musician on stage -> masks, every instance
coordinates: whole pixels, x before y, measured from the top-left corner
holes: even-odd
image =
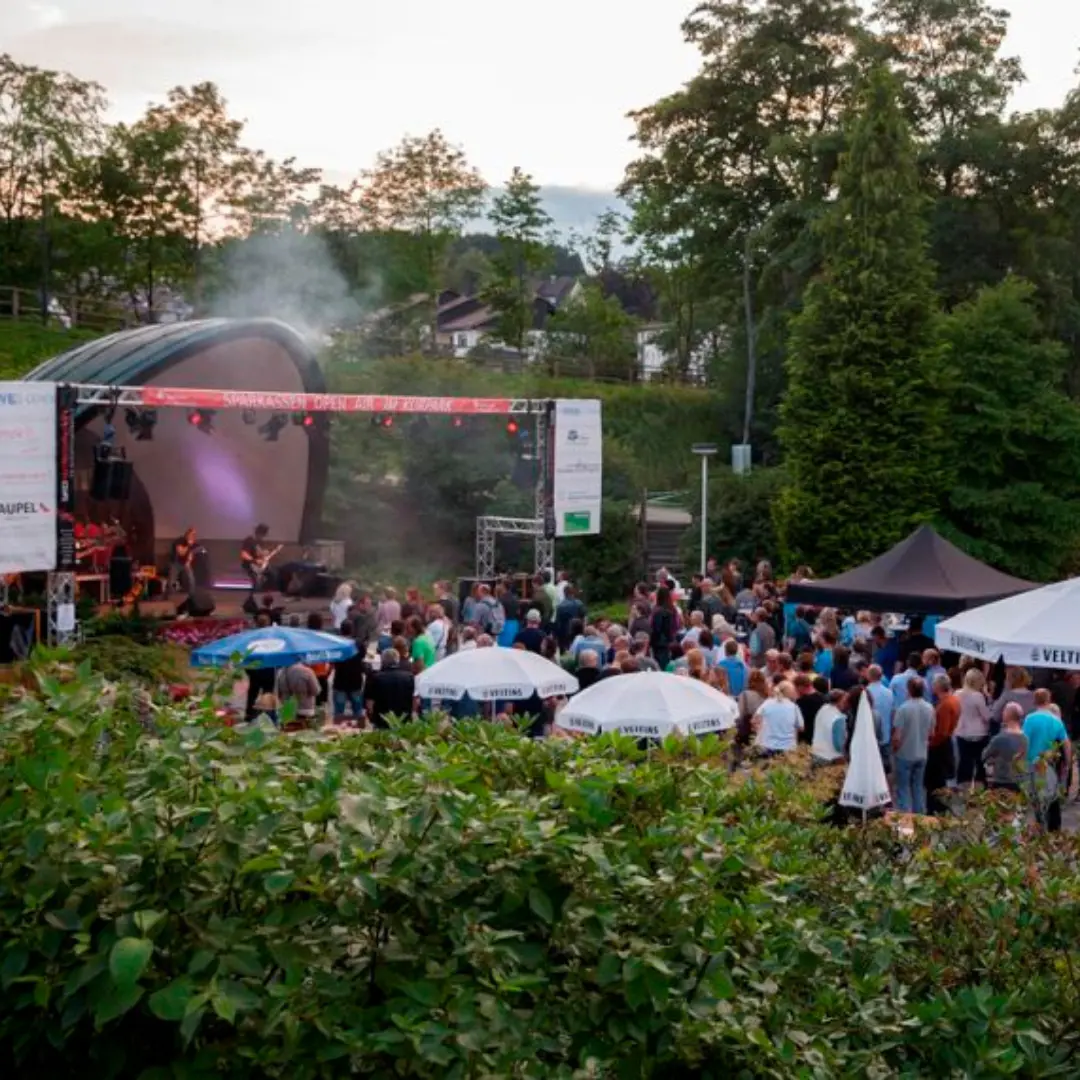
[[[269,532],[269,527],[264,524],[259,524],[252,535],[243,540],[240,552],[240,561],[245,573],[251,582],[251,599],[262,586],[266,571],[275,552],[267,549],[263,546]]]
[[[195,584],[192,566],[197,549],[197,534],[195,529],[189,527],[182,536],[173,542],[170,549],[169,565],[166,589],[167,595],[179,583],[181,590],[189,597],[194,590]]]

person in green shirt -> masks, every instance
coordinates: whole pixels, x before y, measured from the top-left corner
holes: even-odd
[[[436,648],[433,640],[426,630],[421,619],[416,615],[409,619],[407,626],[409,635],[412,640],[410,655],[413,665],[415,675],[436,664]]]

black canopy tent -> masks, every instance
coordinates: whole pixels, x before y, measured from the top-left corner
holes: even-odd
[[[928,526],[923,526],[888,552],[861,566],[834,577],[820,581],[789,583],[786,596],[789,602],[822,607],[840,607],[881,612],[948,616],[1038,587],[1033,583],[1004,574],[966,554]]]

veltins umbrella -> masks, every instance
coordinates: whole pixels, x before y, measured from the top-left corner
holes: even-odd
[[[537,694],[542,698],[575,694],[579,688],[576,678],[554,663],[528,651],[495,646],[470,649],[456,653],[438,662],[416,678],[416,694],[424,699],[458,701],[467,694],[474,701],[526,700]]]
[[[1080,670],[1080,578],[1073,578],[973,609],[940,623],[935,629],[935,641],[939,648],[969,655],[992,662],[1002,659],[1010,665]]]
[[[558,725],[568,730],[596,734],[613,731],[644,738],[662,738],[670,734],[701,735],[735,728],[738,710],[734,699],[695,679],[660,672],[641,672],[610,677],[602,680],[570,701],[557,718]]]
[[[855,727],[850,749],[850,761],[839,802],[843,806],[859,809],[865,813],[892,802],[877,740],[872,710],[868,693],[863,693],[860,698]]]
[[[234,634],[196,649],[191,655],[191,664],[196,667],[223,667],[229,665],[238,656],[240,665],[267,668],[287,667],[295,663],[325,663],[342,661],[356,655],[357,648],[354,640],[326,633],[297,628],[271,626]]]

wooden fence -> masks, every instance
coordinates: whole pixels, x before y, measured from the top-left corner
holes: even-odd
[[[41,291],[0,285],[0,319],[30,322],[64,329],[75,327],[92,331],[109,332],[137,325],[140,321],[134,309],[115,302],[62,294],[50,295],[48,317],[43,317]]]

